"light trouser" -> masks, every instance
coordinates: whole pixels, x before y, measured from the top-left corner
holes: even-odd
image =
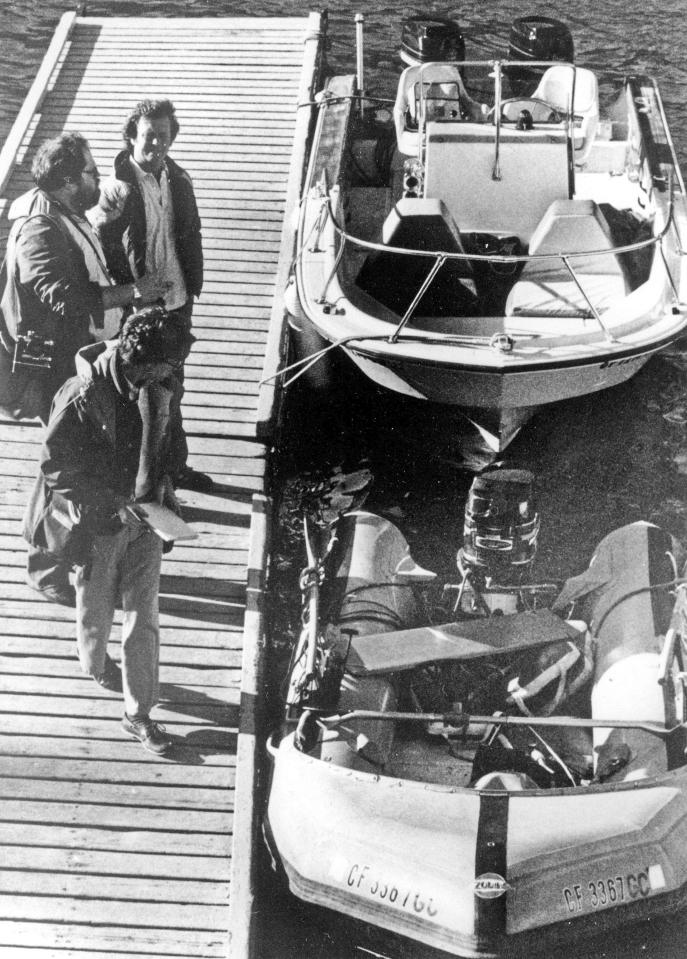
[[[123,693],[126,714],[131,718],[148,716],[159,697],[159,619],[158,610],[162,541],[157,535],[144,528],[124,527],[119,533],[99,536],[95,540],[92,563],[86,580],[83,567],[77,568],[75,582],[76,594],[77,644],[81,669],[92,676],[102,674],[116,606],[120,599],[123,614],[121,632]]]

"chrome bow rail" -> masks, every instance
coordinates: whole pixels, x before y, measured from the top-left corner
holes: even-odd
[[[316,301],[326,305],[328,290],[338,270],[348,243],[366,250],[397,254],[403,256],[421,256],[434,261],[430,270],[394,331],[388,338],[388,343],[396,343],[400,335],[411,319],[417,307],[445,262],[451,260],[481,261],[502,264],[513,264],[546,260],[562,262],[587,304],[591,316],[595,318],[608,343],[622,342],[611,334],[598,311],[585,291],[572,263],[577,259],[593,256],[614,256],[656,246],[660,253],[673,294],[675,305],[679,304],[678,291],[669,267],[663,247],[663,240],[670,229],[674,226],[673,210],[674,202],[672,179],[669,183],[669,202],[666,223],[658,234],[643,240],[606,250],[536,254],[485,254],[419,250],[396,247],[361,239],[347,232],[337,219],[332,204],[331,192],[322,187],[320,213],[309,235],[303,243],[299,257],[305,248],[312,252],[321,252],[320,243],[326,224],[330,221],[339,239],[339,246],[330,272]],[[487,342],[498,348],[492,338]],[[446,333],[444,340],[455,338]],[[679,253],[683,252],[678,242]],[[480,338],[470,337],[471,341]]]

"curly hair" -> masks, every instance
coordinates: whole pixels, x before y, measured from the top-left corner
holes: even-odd
[[[181,321],[177,313],[160,306],[152,306],[138,311],[127,318],[119,334],[118,351],[123,361],[128,365],[135,366],[168,362],[174,365],[180,365],[186,357],[195,338],[191,335],[185,322]]]
[[[172,101],[168,99],[146,99],[137,103],[127,118],[123,127],[122,136],[127,148],[130,148],[130,141],[136,138],[138,131],[138,123],[141,118],[156,119],[168,117],[170,121],[171,138],[173,142],[176,137],[180,128]]]
[[[47,191],[59,189],[72,180],[80,178],[82,172],[86,166],[85,150],[89,148],[88,142],[80,133],[70,132],[45,141],[39,146],[32,163],[32,174],[34,181],[38,187]]]

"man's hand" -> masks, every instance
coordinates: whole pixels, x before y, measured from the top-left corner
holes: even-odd
[[[143,525],[145,514],[144,508],[139,504],[135,504],[127,500],[119,499],[117,503],[116,514],[123,526],[131,528],[137,528]]]
[[[168,474],[165,474],[157,490],[157,498],[160,503],[178,515],[181,515],[181,506],[177,498],[173,484]]]
[[[171,281],[165,279],[159,274],[146,274],[135,282],[134,289],[134,296],[136,305],[144,306],[154,304],[157,300],[162,299],[171,287]]]
[[[115,221],[121,216],[125,204],[131,191],[130,185],[113,177],[109,177],[100,184],[100,192],[98,204],[87,211],[86,215],[91,224],[96,230],[108,223]]]

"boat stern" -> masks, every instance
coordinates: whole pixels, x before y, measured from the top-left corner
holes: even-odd
[[[285,870],[292,893],[300,898],[456,955],[470,957],[498,956],[504,897],[508,890],[505,878],[498,870],[497,856],[502,853],[481,840],[488,826],[479,793],[436,787],[339,767],[298,752],[290,735],[271,751],[274,767],[267,814],[267,832]],[[486,860],[476,854],[478,846],[490,852]]]
[[[673,908],[683,899],[687,885],[687,775],[681,770],[654,780],[568,790],[483,791],[418,783],[334,765],[297,751],[288,736],[272,752],[274,770],[266,829],[287,875],[291,891],[300,898],[460,957],[524,956],[536,945],[593,935]]]

